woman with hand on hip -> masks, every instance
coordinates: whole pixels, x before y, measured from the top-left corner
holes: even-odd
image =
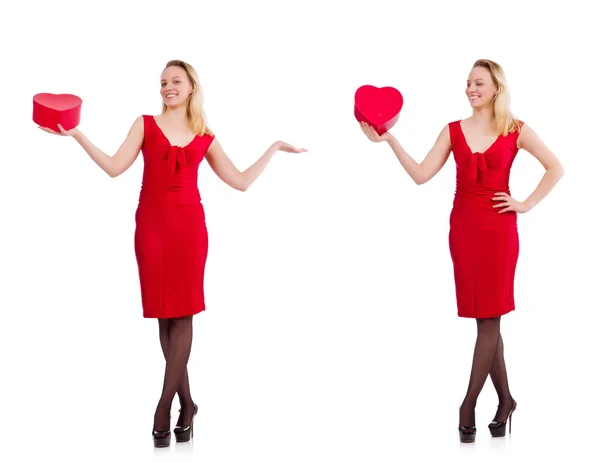
[[[458,316],[476,319],[477,335],[469,383],[459,414],[459,435],[462,442],[473,442],[475,438],[475,408],[478,396],[489,374],[499,397],[497,412],[488,427],[492,436],[505,436],[507,422],[518,405],[510,393],[503,352],[503,340],[499,330],[501,317],[515,309],[513,292],[515,272],[519,250],[517,214],[529,211],[548,195],[563,174],[561,163],[529,126],[514,118],[509,109],[509,95],[503,70],[499,64],[489,60],[479,60],[474,63],[467,80],[466,94],[472,107],[472,117],[449,123],[443,128],[431,150],[421,163],[416,162],[390,133],[379,134],[365,122],[360,127],[371,141],[388,143],[402,166],[418,186],[430,180],[441,170],[452,151],[455,160],[457,180],[453,206],[450,216],[449,245],[454,271]],[[511,167],[517,153],[521,148],[533,155],[547,170],[534,192],[523,202],[512,199],[509,188],[509,179]]]
[[[158,116],[142,115],[135,120],[126,138],[114,156],[107,155],[86,138],[78,129],[57,132],[41,127],[44,131],[74,138],[97,165],[113,178],[121,175],[132,165],[141,150],[144,160],[144,170],[138,207],[136,212],[135,251],[138,265],[144,318],[158,318],[160,341],[166,364],[162,393],[154,415],[153,438],[156,447],[170,446],[170,410],[175,394],[179,396],[181,409],[174,433],[178,442],[189,441],[193,434],[193,421],[198,409],[191,396],[187,367],[192,341],[192,317],[205,309],[204,290],[204,274],[208,245],[208,238],[203,207],[197,183],[199,163],[205,158],[218,177],[231,187],[241,191],[247,190],[261,174],[276,152],[300,153],[306,151],[280,141],[273,143],[255,163],[243,172],[239,171],[224,152],[215,136],[206,125],[203,111],[201,90],[196,72],[188,63],[178,60],[169,61],[161,76],[160,91],[162,99],[162,114]]]

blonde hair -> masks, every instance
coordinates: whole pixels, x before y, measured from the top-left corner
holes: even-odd
[[[506,78],[502,67],[497,63],[493,61],[485,59],[479,59],[474,63],[473,68],[480,67],[487,69],[490,73],[493,81],[497,88],[497,93],[493,99],[493,113],[496,124],[497,132],[504,136],[512,132],[521,128],[520,121],[514,117],[510,110],[510,97]]]
[[[206,135],[213,135],[212,131],[206,126],[206,119],[203,108],[203,96],[197,73],[193,67],[185,61],[179,60],[171,60],[166,64],[165,69],[174,66],[180,67],[184,69],[192,85],[192,92],[187,101],[186,115],[188,123],[192,131],[201,136]],[[167,105],[163,103],[162,108],[163,114],[167,109]]]

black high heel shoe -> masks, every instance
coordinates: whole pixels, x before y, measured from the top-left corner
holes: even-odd
[[[475,442],[476,432],[476,426],[461,426],[459,425],[458,429],[461,443],[471,443]],[[459,409],[459,414],[462,407],[462,405]]]
[[[166,447],[170,447],[171,437],[171,433],[169,430],[165,431],[161,431],[153,430],[152,434],[153,436],[154,446],[158,448]],[[172,417],[169,413],[169,419]]]
[[[176,426],[174,430],[175,437],[177,442],[189,442],[193,436],[194,418],[198,411],[198,406],[194,402],[194,411],[192,417],[190,426]]]
[[[153,431],[152,433],[154,442],[154,446],[158,448],[164,447],[168,447],[170,446],[171,436],[171,432],[169,431]]]
[[[458,431],[459,429],[459,434],[461,443],[471,443],[475,442],[476,432],[476,427],[474,426],[467,427],[459,426]]]
[[[504,437],[506,434],[506,425],[508,420],[509,430],[509,434],[511,433],[512,423],[512,413],[516,410],[517,404],[513,398],[513,405],[510,411],[506,420],[502,422],[492,421],[488,426],[490,433],[492,437]]]

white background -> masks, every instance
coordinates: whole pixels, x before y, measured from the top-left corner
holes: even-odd
[[[61,0],[11,3],[2,15],[2,126],[0,303],[2,332],[0,461],[142,461],[264,462],[537,461],[550,455],[581,462],[597,459],[597,447],[590,446],[597,429],[597,356],[599,260],[596,179],[598,168],[598,68],[592,2],[464,1],[441,2],[223,1],[131,1],[87,3]],[[498,403],[489,380],[477,405],[478,442],[460,446],[458,438],[458,408],[466,390],[475,336],[475,321],[458,318],[447,237],[456,174],[452,156],[438,176],[424,186],[414,186],[387,145],[368,142],[353,117],[353,95],[361,84],[396,86],[406,101],[394,133],[412,156],[422,161],[444,124],[471,115],[464,89],[470,67],[477,58],[491,58],[505,67],[515,114],[531,126],[564,163],[565,177],[539,206],[519,218],[521,245],[516,284],[516,311],[502,319],[510,386],[518,404],[511,438],[491,440],[486,429]],[[141,155],[128,172],[112,180],[96,166],[74,140],[42,133],[30,118],[35,92],[73,93],[83,97],[81,130],[106,153],[114,154],[137,116],[160,112],[159,75],[168,59],[185,59],[197,68],[204,92],[208,122],[238,168],[249,167],[273,141],[281,139],[310,150],[302,155],[279,153],[246,194],[228,188],[203,162],[199,182],[211,238],[205,283],[207,311],[194,318],[194,345],[189,365],[193,397],[199,406],[194,443],[155,451],[151,437],[153,414],[161,391],[164,365],[155,320],[143,320],[133,243],[134,219],[143,168]],[[513,167],[511,189],[516,199],[526,199],[540,180],[544,169],[528,152],[520,151]]]

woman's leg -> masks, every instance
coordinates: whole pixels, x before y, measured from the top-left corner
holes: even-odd
[[[155,413],[154,422],[154,430],[165,431],[170,429],[170,412],[173,399],[175,395],[182,387],[187,369],[187,363],[191,352],[192,336],[192,316],[159,321],[159,333],[164,352],[166,347],[166,365],[162,393]],[[186,381],[188,393],[189,393],[189,383]],[[184,390],[183,395],[187,394]],[[193,414],[193,407],[191,411]]]
[[[491,366],[494,360],[499,342],[500,332],[500,317],[484,319],[477,319],[477,338],[474,351],[471,373],[467,392],[460,409],[460,417],[459,426],[470,427],[475,425],[475,408],[477,399],[490,372]]]
[[[179,398],[180,406],[182,411],[178,418],[176,425],[181,426],[190,422],[193,414],[194,408],[189,382],[187,366],[180,384],[177,390],[177,394]],[[169,345],[169,333],[170,319],[159,319],[159,334],[161,346],[165,359],[167,360]]]
[[[504,347],[502,337],[500,333],[498,345],[490,371],[490,376],[499,398],[499,406],[493,420],[499,422],[505,422],[513,406],[513,399],[510,393],[504,357]]]

